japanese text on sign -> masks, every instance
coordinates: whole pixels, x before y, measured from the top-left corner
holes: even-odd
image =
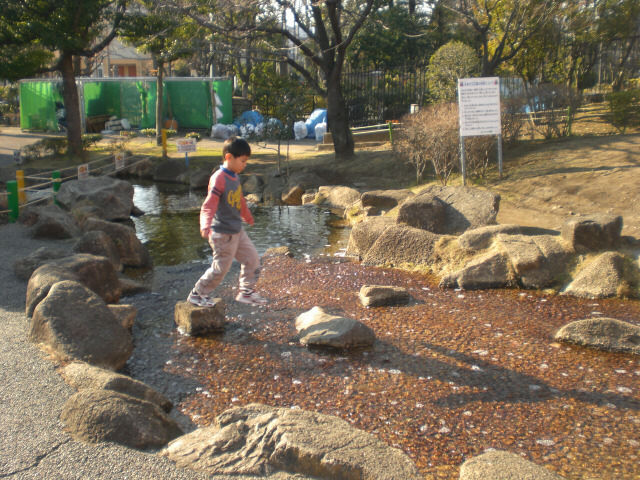
[[[460,126],[460,136],[501,135],[499,77],[488,77],[480,78],[458,79],[459,120]]]
[[[176,140],[177,152],[181,153],[196,152],[196,138],[184,138]]]

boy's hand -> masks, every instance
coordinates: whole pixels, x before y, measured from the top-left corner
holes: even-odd
[[[209,238],[210,234],[210,228],[205,228],[200,230],[201,236],[202,238],[207,239]]]

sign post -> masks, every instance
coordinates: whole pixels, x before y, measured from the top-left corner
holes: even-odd
[[[502,157],[500,99],[499,77],[485,77],[478,78],[458,79],[459,120],[461,149],[461,168],[463,179],[463,185],[466,185],[466,173],[465,158],[464,137],[471,136],[498,135],[498,162],[500,178],[502,174]]]
[[[196,142],[196,138],[181,138],[176,141],[177,153],[185,153],[185,164],[188,168],[189,166],[188,152],[197,152]]]

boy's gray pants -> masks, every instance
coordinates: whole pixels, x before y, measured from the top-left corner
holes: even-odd
[[[260,259],[257,251],[244,229],[235,234],[213,233],[208,239],[213,251],[213,258],[211,266],[196,283],[195,290],[199,295],[207,295],[217,287],[222,281],[230,268],[234,258],[241,264],[239,283],[240,288],[253,289],[258,280],[260,273]]]

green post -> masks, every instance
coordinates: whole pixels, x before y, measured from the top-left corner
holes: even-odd
[[[389,129],[389,133],[390,143],[393,144],[392,124],[392,123],[393,122],[388,122]]]
[[[6,184],[8,196],[9,220],[10,223],[15,223],[19,215],[19,201],[18,188],[17,181],[7,181]]]
[[[60,171],[53,171],[52,174],[52,187],[53,193],[54,203],[59,206],[56,196],[61,184],[61,176]]]

